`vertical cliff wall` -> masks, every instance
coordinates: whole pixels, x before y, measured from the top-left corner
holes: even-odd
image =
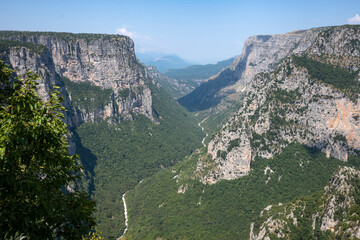
[[[268,70],[257,74],[250,79],[242,105],[223,127],[221,131],[209,142],[208,153],[212,156],[215,166],[202,181],[210,183],[214,183],[221,179],[233,179],[246,175],[250,170],[250,163],[258,157],[270,158],[281,152],[286,146],[295,141],[299,142],[308,146],[315,147],[326,153],[328,157],[332,156],[347,162],[349,156],[360,149],[359,95],[360,89],[359,72],[360,66],[359,43],[360,32],[358,27],[343,26],[315,30],[307,38],[303,38],[292,52],[292,56],[286,58],[271,72],[268,64]],[[270,55],[274,54],[269,49]]]
[[[75,98],[76,104],[68,105],[73,113],[70,125],[77,125],[83,122],[92,122],[100,120],[109,119],[117,121],[123,118],[132,119],[131,114],[143,114],[152,120],[152,101],[151,92],[146,83],[147,79],[143,65],[139,62],[135,55],[133,42],[129,37],[114,35],[92,34],[53,33],[23,32],[17,32],[1,31],[0,38],[13,42],[22,42],[27,45],[20,47],[10,47],[8,52],[1,55],[15,68],[20,68],[22,72],[27,68],[42,75],[41,77],[45,77],[41,91],[46,92],[52,84],[65,86],[68,98],[73,102]],[[106,95],[106,101],[102,103],[97,103],[98,94],[102,96]],[[39,51],[34,51],[29,44],[44,47]],[[87,97],[84,93],[85,89],[90,90],[94,95]]]
[[[195,111],[207,109],[215,106],[220,103],[222,99],[234,94],[243,92],[249,84],[252,78],[257,74],[261,72],[269,72],[275,69],[281,60],[293,53],[299,53],[303,52],[310,46],[316,35],[315,33],[320,29],[311,29],[313,30],[298,31],[286,34],[270,35],[259,35],[248,38],[245,43],[241,55],[235,59],[231,65],[217,74],[211,77],[203,83],[191,93],[179,99],[179,103],[190,110]]]
[[[21,77],[29,70],[38,74],[40,78],[38,89],[38,94],[44,99],[48,99],[48,93],[53,90],[53,86],[58,86],[60,92],[64,98],[64,105],[69,111],[64,112],[66,124],[70,127],[75,127],[78,121],[71,110],[72,108],[68,94],[64,84],[60,76],[56,71],[54,63],[52,59],[52,55],[46,47],[28,43],[26,44],[21,42],[7,41],[0,40],[0,46],[1,50],[0,54],[0,58],[7,63],[13,68],[18,70],[17,75]]]

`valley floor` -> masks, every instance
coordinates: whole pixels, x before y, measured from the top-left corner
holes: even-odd
[[[206,133],[203,126],[200,125],[208,119],[208,117],[207,117],[205,118],[200,122],[198,124],[199,127],[201,127],[202,131],[206,134],[204,138],[202,140],[202,144],[205,148],[206,146],[205,141],[208,136],[208,135],[207,131]]]

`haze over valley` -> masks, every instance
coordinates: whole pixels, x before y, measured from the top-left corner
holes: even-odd
[[[360,239],[360,4],[356,1],[308,1],[295,3],[262,1],[259,5],[248,1],[206,2],[175,1],[171,3],[159,0],[152,3],[141,1],[126,2],[108,1],[101,3],[90,1],[86,5],[66,1],[55,8],[53,3],[38,1],[34,3],[5,1],[4,5],[10,10],[0,17],[0,119],[1,123],[0,148],[0,236],[4,239],[299,239]],[[35,7],[44,14],[33,16]]]

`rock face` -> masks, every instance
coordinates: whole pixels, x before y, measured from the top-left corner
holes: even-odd
[[[1,31],[0,38],[12,42],[17,42],[20,47],[10,47],[8,53],[2,53],[3,57],[14,68],[21,69],[20,74],[27,68],[45,77],[43,84],[44,88],[40,88],[40,92],[46,93],[50,88],[52,84],[59,85],[63,92],[67,92],[68,99],[76,99],[84,104],[74,104],[66,107],[72,112],[73,116],[69,121],[73,125],[78,125],[83,122],[103,120],[110,118],[117,121],[122,118],[131,118],[132,113],[145,115],[152,120],[152,102],[151,91],[146,83],[147,79],[145,69],[135,56],[133,43],[131,39],[125,36],[113,35],[91,34],[54,33],[24,32],[15,32]],[[105,104],[95,104],[96,99],[79,99],[79,92],[87,87],[100,92],[106,92],[109,99]],[[44,50],[34,52],[30,45],[44,46]],[[91,109],[84,107],[84,105],[93,105]],[[24,46],[20,46],[20,42],[24,42]]]
[[[171,95],[175,98],[177,98],[181,96],[183,96],[190,92],[195,88],[192,84],[180,81],[163,74],[158,71],[155,66],[146,66],[147,73],[150,78],[155,80],[159,83],[160,83],[163,88]]]
[[[299,31],[281,35],[259,35],[248,38],[245,43],[241,55],[235,59],[231,65],[216,75],[214,75],[188,95],[180,99],[179,102],[190,110],[203,110],[217,105],[224,98],[231,95],[243,92],[249,84],[254,76],[261,72],[269,72],[275,69],[281,60],[293,53],[300,53],[305,51],[311,44],[316,35],[315,33],[320,29],[312,29],[314,30]]]
[[[259,219],[260,224],[251,223],[250,236],[250,240],[277,239],[289,239],[298,238],[307,239],[312,236],[318,239],[326,239],[330,238],[335,239],[356,239],[360,237],[359,211],[356,210],[358,207],[360,171],[347,167],[342,167],[334,176],[325,188],[321,196],[312,196],[305,199],[298,200],[285,205],[269,206],[261,212]]]
[[[47,99],[49,92],[53,90],[53,86],[57,86],[59,87],[58,91],[64,96],[64,104],[67,109],[72,109],[71,104],[64,84],[62,81],[60,75],[56,71],[54,63],[52,60],[52,56],[48,49],[44,47],[39,49],[36,48],[39,47],[34,44],[28,44],[24,47],[20,42],[17,46],[13,46],[8,48],[4,51],[0,53],[0,57],[6,62],[13,68],[18,70],[18,75],[22,76],[29,70],[37,73],[40,77],[38,89],[38,93],[43,99]],[[77,121],[74,115],[70,111],[64,112],[66,124],[70,127],[75,126]]]
[[[249,82],[242,105],[223,127],[219,134],[215,135],[208,146],[208,152],[215,162],[216,168],[212,170],[201,180],[205,183],[214,183],[222,179],[233,179],[246,175],[250,170],[250,163],[258,157],[270,158],[277,154],[290,143],[296,141],[306,145],[320,149],[329,156],[333,156],[344,161],[356,150],[360,150],[360,114],[359,95],[360,89],[359,76],[360,42],[355,40],[360,38],[360,31],[359,27],[343,26],[305,31],[300,38],[290,35],[295,48],[284,53],[280,56],[287,56],[290,52],[295,54],[284,59],[279,63],[276,69],[272,68],[276,61],[270,61],[266,64],[259,64],[260,60],[247,57],[253,63],[260,66],[257,70],[244,68],[242,79]],[[262,37],[265,44],[272,39]],[[269,49],[270,56],[278,55]],[[266,54],[258,52],[258,56],[262,59],[261,54]],[[253,75],[262,69],[264,72]],[[285,43],[286,49],[290,47]],[[242,58],[246,55],[243,51]]]

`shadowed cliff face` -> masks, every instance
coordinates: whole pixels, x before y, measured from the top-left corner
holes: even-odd
[[[30,45],[28,46],[21,46],[8,48],[6,52],[1,52],[0,57],[13,68],[18,70],[16,75],[21,76],[25,75],[27,70],[32,71],[39,75],[40,78],[38,88],[38,94],[44,99],[48,99],[48,93],[53,90],[53,86],[57,86],[60,88],[56,90],[58,90],[64,98],[64,104],[67,109],[71,109],[71,104],[64,84],[59,74],[56,72],[54,62],[53,64],[51,53],[45,48],[40,52],[34,52]],[[73,127],[77,125],[77,121],[75,116],[71,112],[68,111],[64,112],[66,124],[70,127]]]
[[[67,123],[71,126],[76,126],[84,122],[93,122],[101,120],[110,119],[117,121],[121,119],[132,119],[131,114],[142,114],[153,120],[152,113],[152,101],[151,92],[146,83],[147,77],[144,68],[135,56],[133,43],[131,39],[125,36],[113,35],[57,33],[17,32],[5,32],[0,32],[0,38],[20,42],[27,43],[23,46],[10,47],[7,52],[2,53],[3,58],[14,68],[20,69],[20,75],[28,69],[39,74],[42,80],[39,91],[40,95],[45,97],[47,92],[51,89],[51,85],[58,85],[66,100],[66,106],[68,110]],[[46,46],[42,51],[34,51],[29,43],[35,46]],[[85,96],[84,89],[93,91],[93,96]],[[104,97],[103,103],[98,103],[96,99],[99,94]],[[86,107],[91,104],[91,108]]]
[[[326,153],[328,157],[332,156],[347,162],[349,155],[360,149],[360,113],[359,98],[360,86],[359,77],[360,61],[359,43],[360,29],[356,27],[343,26],[323,29],[313,32],[314,36],[301,40],[297,46],[308,46],[294,52],[299,53],[284,59],[272,73],[264,72],[255,75],[249,82],[242,105],[223,127],[221,131],[209,143],[208,152],[212,157],[216,167],[210,171],[202,180],[203,182],[214,183],[222,179],[232,179],[247,175],[250,170],[250,163],[257,157],[270,158],[278,154],[291,143],[296,141],[311,147],[315,147]]]

